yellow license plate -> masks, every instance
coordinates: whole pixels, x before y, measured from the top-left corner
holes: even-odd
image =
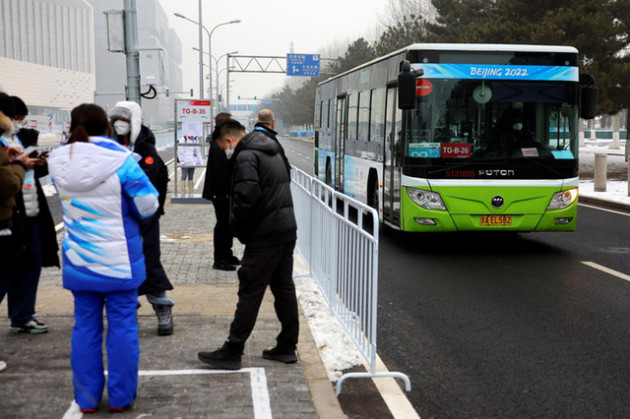
[[[512,226],[512,215],[480,215],[480,226]]]

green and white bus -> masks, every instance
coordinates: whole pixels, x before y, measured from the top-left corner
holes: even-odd
[[[464,44],[414,44],[322,82],[317,87],[315,112],[314,175],[336,189],[377,209],[381,221],[396,229],[421,232],[489,230],[502,231],[574,231],[576,226],[578,178],[578,118],[594,118],[598,90],[592,77],[578,74],[578,52],[574,47],[558,46]]]

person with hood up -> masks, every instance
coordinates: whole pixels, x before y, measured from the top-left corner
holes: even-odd
[[[178,140],[177,156],[178,162],[181,169],[181,182],[187,182],[189,196],[192,196],[194,192],[194,178],[195,166],[200,166],[204,164],[204,159],[200,147],[194,145],[200,143],[197,135],[184,135]],[[186,184],[184,184],[183,189],[186,190]],[[192,131],[194,128],[188,130]]]
[[[63,287],[73,292],[75,321],[71,342],[71,360],[75,399],[83,413],[94,413],[99,407],[105,382],[102,347],[103,333],[103,306],[107,316],[107,339],[108,376],[107,383],[110,411],[114,413],[129,409],[136,397],[138,381],[139,343],[137,315],[137,288],[144,282],[146,274],[140,231],[140,220],[152,217],[158,209],[158,193],[129,151],[110,138],[110,127],[106,112],[96,104],[82,104],[71,111],[71,134],[68,144],[54,150],[49,157],[49,169],[59,192],[64,216],[63,259]]]
[[[11,321],[10,329],[11,333],[20,333],[39,334],[48,332],[48,326],[35,318],[36,297],[42,267],[60,266],[58,254],[57,234],[48,203],[39,179],[48,175],[48,167],[46,163],[46,154],[39,154],[39,164],[26,172],[21,194],[17,194],[13,220],[14,227],[20,234],[22,245],[27,249],[26,258],[15,271],[7,295],[9,317]],[[23,149],[37,145],[39,133],[37,130],[23,128],[23,122],[28,113],[28,109],[24,102],[17,96],[11,96],[15,106],[15,114],[14,118],[16,129],[20,128],[12,139]]]
[[[299,326],[296,294],[292,276],[293,258],[297,228],[290,187],[290,167],[278,142],[259,130],[247,134],[241,124],[233,120],[228,120],[218,127],[217,143],[232,161],[231,197],[232,203],[230,223],[234,234],[245,246],[240,268],[237,273],[239,281],[238,300],[234,319],[230,326],[229,337],[221,348],[210,352],[203,351],[198,353],[198,359],[214,368],[240,369],[244,346],[254,327],[259,309],[268,285],[274,296],[274,307],[281,326],[275,347],[263,351],[263,358],[286,363],[293,363],[298,360],[295,351],[298,340]]]
[[[139,164],[159,193],[160,208],[153,218],[141,222],[141,229],[147,276],[146,280],[139,289],[139,295],[145,295],[155,311],[158,321],[157,333],[161,336],[171,335],[174,328],[172,314],[172,307],[175,303],[165,292],[173,289],[161,262],[159,218],[164,214],[164,205],[167,193],[168,170],[155,147],[156,142],[154,134],[149,128],[142,124],[142,113],[140,105],[132,101],[120,101],[110,110],[109,115],[115,133],[114,138],[127,149],[134,152],[139,160]]]
[[[25,177],[26,171],[33,168],[39,159],[30,158],[27,154],[17,155],[18,149],[8,149],[3,143],[0,147],[0,304],[4,298],[11,284],[14,270],[22,267],[22,263],[17,258],[20,248],[16,244],[16,233],[12,221],[14,208],[16,204],[15,196],[20,193]],[[14,131],[14,125],[10,118],[14,113],[14,104],[6,93],[0,92],[0,135],[11,135]],[[0,371],[5,370],[7,366],[5,361],[0,361]]]

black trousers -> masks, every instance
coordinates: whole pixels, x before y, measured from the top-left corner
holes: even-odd
[[[228,199],[213,199],[212,202],[215,210],[216,220],[216,224],[214,230],[214,261],[216,262],[227,259],[233,256],[232,248],[233,244],[233,237],[230,230],[229,221],[230,214],[229,201]]]
[[[15,260],[14,255],[15,243],[12,236],[0,236],[0,304],[6,295],[11,284],[11,281],[15,266]]]
[[[294,241],[289,243],[269,247],[251,248],[246,246],[241,266],[238,272],[239,283],[238,300],[235,316],[230,328],[230,333],[228,341],[231,346],[242,348],[253,330],[262,301],[268,284],[274,297],[274,306],[277,317],[281,324],[281,331],[277,338],[278,345],[289,348],[295,348],[298,342],[299,324],[297,302],[294,283],[292,278]]]
[[[143,241],[143,253],[145,258],[145,262],[147,278],[141,285],[138,290],[138,295],[153,294],[158,294],[163,291],[172,290],[173,288],[161,263],[159,215],[156,215],[148,220],[144,220],[141,224],[140,228]]]

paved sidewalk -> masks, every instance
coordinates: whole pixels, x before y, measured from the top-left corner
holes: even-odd
[[[271,293],[267,293],[254,332],[246,344],[242,371],[212,371],[197,359],[197,351],[218,348],[226,338],[237,300],[237,273],[213,270],[212,230],[215,221],[212,205],[168,204],[162,222],[162,262],[176,288],[170,294],[176,302],[174,309],[175,333],[167,337],[158,337],[156,331],[157,321],[149,303],[142,297],[139,312],[141,354],[140,364],[141,376],[135,408],[121,417],[186,418],[287,418],[344,417],[318,353],[306,321],[302,313],[298,363],[289,365],[262,359],[262,350],[274,345],[279,326],[273,308]],[[0,374],[0,418],[48,417],[61,418],[73,400],[72,377],[70,362],[70,340],[73,321],[73,299],[70,292],[61,287],[61,270],[48,268],[43,271],[40,282],[37,306],[38,318],[48,324],[51,332],[41,335],[13,335],[9,333],[9,322],[3,317],[0,321],[0,358],[8,363],[8,369]],[[106,391],[98,413],[89,417],[109,417]],[[242,255],[243,247],[235,240],[235,254]],[[6,313],[6,301],[0,305],[0,313]]]

